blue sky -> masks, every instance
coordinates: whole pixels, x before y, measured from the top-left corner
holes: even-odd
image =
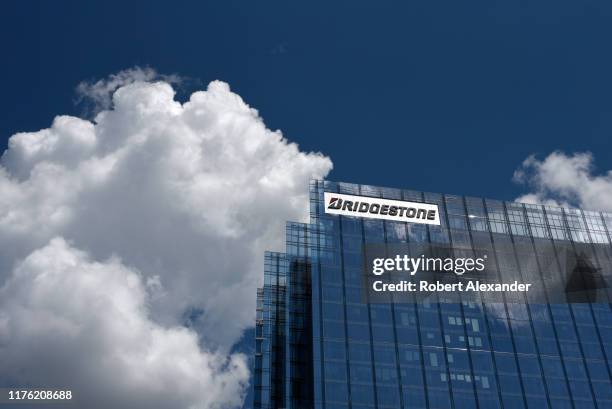
[[[0,147],[14,132],[48,127],[56,114],[81,114],[83,107],[76,106],[74,88],[82,80],[98,79],[134,65],[149,66],[164,74],[174,73],[192,78],[185,86],[185,94],[217,78],[228,82],[249,104],[259,110],[269,128],[282,130],[285,136],[307,150],[321,150],[335,161],[330,179],[511,199],[525,190],[511,182],[512,173],[529,154],[546,155],[555,150],[593,152],[599,170],[612,169],[612,55],[609,51],[612,5],[608,2],[447,2],[281,2],[210,2],[188,3],[104,1],[94,5],[85,2],[4,4],[0,17],[2,91],[0,125]]]

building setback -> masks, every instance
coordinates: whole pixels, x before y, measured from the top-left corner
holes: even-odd
[[[310,224],[287,222],[285,253],[265,253],[265,282],[257,294],[256,346],[253,372],[254,408],[370,409],[375,408],[524,408],[528,409],[561,408],[612,408],[611,360],[612,356],[612,314],[607,277],[612,267],[612,214],[430,193],[315,180],[310,185]],[[418,300],[382,303],[363,302],[364,244],[383,243],[386,247],[400,243],[426,243],[464,249],[488,249],[500,271],[508,269],[523,275],[528,268],[543,276],[551,273],[549,264],[563,268],[560,249],[573,249],[579,259],[588,259],[588,267],[597,272],[587,284],[597,289],[604,299],[577,299],[573,302],[434,302]],[[440,225],[330,214],[324,210],[324,192],[438,205]],[[585,284],[585,279],[572,274],[565,289]],[[537,262],[527,268],[520,262],[527,255]],[[543,262],[543,253],[558,258],[553,264]]]

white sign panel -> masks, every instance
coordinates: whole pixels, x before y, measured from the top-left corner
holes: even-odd
[[[440,225],[439,212],[438,206],[433,204],[411,202],[370,197],[324,192],[324,197],[325,213],[332,214],[368,218],[391,220],[402,222],[419,223],[436,225]]]

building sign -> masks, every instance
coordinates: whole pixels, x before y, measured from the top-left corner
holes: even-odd
[[[402,222],[419,223],[436,225],[440,225],[439,212],[438,206],[433,204],[411,202],[370,197],[324,192],[324,197],[325,213],[330,214],[397,221]]]

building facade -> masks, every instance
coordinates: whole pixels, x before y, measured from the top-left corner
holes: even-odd
[[[313,180],[310,189],[310,223],[287,223],[285,253],[265,253],[265,285],[258,291],[254,379],[254,408],[370,409],[375,408],[529,408],[612,408],[611,360],[612,356],[612,328],[611,291],[607,284],[612,264],[612,214],[387,188]],[[406,299],[364,303],[364,250],[370,242],[387,246],[405,243],[423,243],[470,251],[486,248],[497,271],[546,275],[564,268],[560,250],[573,252],[597,274],[597,299],[580,299],[575,302],[549,302],[537,300],[489,302]],[[439,224],[427,224],[325,213],[323,192],[432,204],[439,208]],[[543,261],[543,254],[557,258],[553,264]]]

